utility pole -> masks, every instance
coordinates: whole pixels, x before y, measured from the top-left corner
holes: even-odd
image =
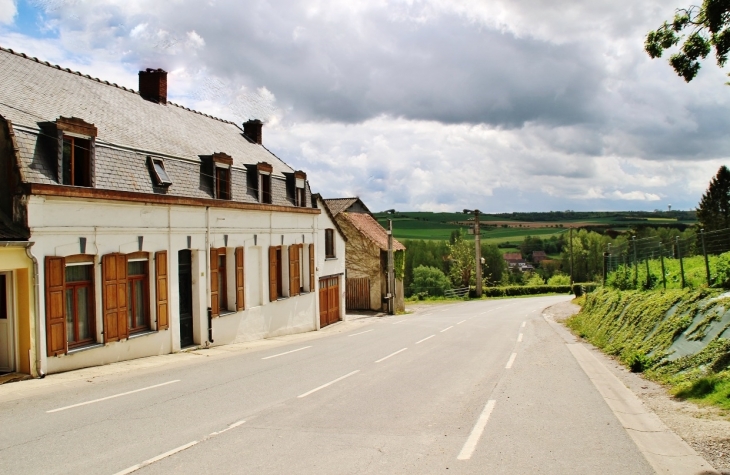
[[[388,313],[390,315],[395,315],[395,286],[394,265],[393,244],[392,223],[392,219],[388,218],[388,225],[387,236],[388,242],[387,261],[386,294]],[[392,209],[385,212],[389,214],[394,214],[396,210]]]
[[[481,253],[480,230],[480,225],[479,216],[481,213],[478,209],[470,210],[465,209],[463,212],[466,214],[474,214],[475,218],[475,224],[474,228],[475,238],[475,261],[476,265],[475,269],[476,279],[476,298],[481,298],[482,294],[482,264]]]
[[[570,252],[570,279],[571,289],[574,282],[574,270],[573,249],[573,229],[571,226],[570,231],[570,237],[569,235],[570,243],[570,248],[569,246]]]

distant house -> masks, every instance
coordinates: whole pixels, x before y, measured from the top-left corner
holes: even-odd
[[[533,251],[532,255],[532,259],[533,263],[538,264],[548,259],[548,257],[545,252],[546,251]]]
[[[515,253],[507,253],[503,254],[503,258],[507,265],[510,270],[517,270],[520,263],[526,263],[520,252]]]
[[[375,219],[369,210],[358,197],[323,200],[325,205],[343,232],[347,240],[346,247],[346,309],[383,311],[387,309],[386,297],[388,236],[386,231]],[[396,278],[395,299],[395,307],[397,311],[405,310],[403,280]],[[404,252],[407,248],[393,238],[394,261],[398,262],[397,254]]]

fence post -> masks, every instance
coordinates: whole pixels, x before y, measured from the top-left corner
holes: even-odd
[[[707,282],[708,287],[712,286],[711,285],[711,278],[709,264],[708,256],[706,250],[704,229],[701,229],[700,232],[701,237],[702,249],[704,257],[706,270]]]
[[[680,265],[681,281],[682,290],[685,286],[685,279],[683,263],[683,258],[681,253],[680,244],[680,240],[679,236],[676,236],[676,250]]]
[[[664,290],[666,290],[666,276],[664,260],[663,252],[662,247],[661,248],[662,244],[660,241],[659,246],[660,244],[660,250],[659,248],[660,254],[661,267],[663,286]]]
[[[648,257],[645,261],[646,267],[647,277],[646,286],[647,290],[650,290],[652,287],[650,277],[651,277],[649,265],[649,261]]]
[[[635,271],[634,286],[638,291],[638,266],[637,249],[636,236],[632,236],[633,247],[634,253],[634,263]]]

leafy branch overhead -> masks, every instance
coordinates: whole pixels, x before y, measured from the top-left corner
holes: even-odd
[[[645,42],[645,49],[651,58],[661,57],[664,51],[680,44],[678,51],[670,56],[669,63],[676,72],[688,82],[695,78],[701,66],[700,60],[705,59],[714,48],[718,66],[724,67],[730,48],[730,0],[704,0],[701,6],[691,6],[685,9],[678,9],[672,22],[665,22],[661,27],[648,33]]]

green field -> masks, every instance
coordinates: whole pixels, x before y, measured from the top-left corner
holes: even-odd
[[[544,239],[567,232],[567,227],[609,227],[617,231],[624,231],[637,226],[664,226],[689,225],[693,223],[693,213],[678,211],[676,212],[627,212],[623,213],[605,212],[512,213],[508,214],[485,214],[480,216],[482,227],[482,241],[493,244],[508,242],[518,245],[527,236],[538,236]],[[392,214],[394,235],[398,239],[448,240],[452,232],[460,229],[468,239],[474,239],[473,235],[467,235],[468,226],[463,224],[474,217],[461,213],[403,212]],[[376,212],[375,216],[382,226],[387,227],[387,219],[392,216]]]

